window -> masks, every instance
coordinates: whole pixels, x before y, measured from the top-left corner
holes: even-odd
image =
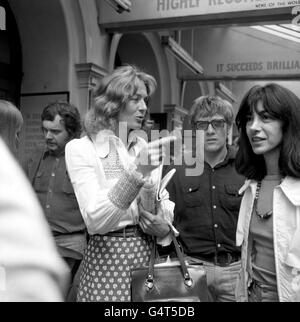
[[[300,27],[292,24],[282,24],[278,25],[268,25],[256,26],[252,26],[252,28],[263,32],[268,33],[281,38],[295,42],[300,43]]]

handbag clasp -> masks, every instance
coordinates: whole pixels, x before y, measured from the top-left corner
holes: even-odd
[[[184,282],[186,286],[191,287],[192,287],[193,283],[193,280],[189,277],[187,278],[185,278]]]
[[[152,289],[154,285],[153,280],[153,275],[148,275],[147,279],[145,283],[146,286],[148,290],[151,290]]]

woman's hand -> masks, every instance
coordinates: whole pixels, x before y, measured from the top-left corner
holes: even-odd
[[[159,207],[158,213],[155,215],[145,210],[141,204],[139,204],[139,213],[140,219],[139,223],[142,230],[146,233],[150,235],[162,238],[166,236],[169,233],[170,229],[168,222],[163,218],[163,212],[161,208]]]
[[[161,163],[166,154],[165,149],[166,151],[166,146],[178,138],[175,136],[171,136],[167,137],[164,137],[160,139],[153,141],[149,143],[142,149],[137,157],[136,156],[135,163],[137,167],[136,171],[140,172],[144,177],[150,176],[151,171],[158,167]]]

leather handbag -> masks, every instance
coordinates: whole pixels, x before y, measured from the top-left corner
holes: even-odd
[[[131,271],[131,276],[132,280],[131,285],[131,302],[150,302],[154,301],[161,302],[209,302],[206,274],[202,264],[190,264],[185,261],[183,252],[180,248],[176,238],[171,229],[171,234],[177,255],[177,260],[168,261],[164,263],[155,264],[157,249],[156,242],[154,242],[151,253],[149,267],[136,268]]]

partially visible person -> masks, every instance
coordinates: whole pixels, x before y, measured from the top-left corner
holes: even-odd
[[[58,101],[50,104],[45,107],[41,115],[41,120],[42,130],[44,134],[46,146],[46,150],[38,151],[30,157],[25,166],[25,170],[33,186],[48,221],[59,252],[68,265],[71,273],[71,284],[67,296],[67,301],[75,301],[76,297],[73,285],[74,278],[83,257],[83,253],[86,246],[86,231],[84,222],[66,169],[65,156],[65,145],[72,139],[80,137],[81,131],[81,119],[78,109],[70,103],[62,101]]]
[[[68,279],[68,271],[66,266],[58,254],[53,240],[41,209],[32,188],[18,165],[1,139],[0,140],[0,153],[1,157],[0,176],[0,302],[30,302],[35,301],[42,302],[63,301],[63,295]]]
[[[166,198],[156,213],[151,213],[137,204],[145,184],[155,186],[156,182],[152,175],[152,171],[158,167],[164,155],[164,144],[171,142],[169,138],[154,141],[148,144],[133,131],[141,130],[146,119],[148,108],[146,103],[156,88],[156,82],[154,78],[133,66],[121,66],[102,79],[96,92],[94,108],[90,109],[85,120],[86,136],[69,142],[66,147],[66,160],[69,173],[90,237],[88,245],[84,258],[77,300],[91,302],[112,302],[119,301],[123,302],[131,300],[130,292],[131,280],[130,270],[135,267],[148,266],[153,235],[162,243],[167,242],[173,215],[173,203]]]
[[[242,100],[236,119],[237,125],[240,131],[239,149],[237,154],[236,163],[237,171],[248,179],[241,190],[244,194],[239,215],[237,234],[237,246],[242,246],[242,267],[237,288],[237,297],[239,301],[260,302],[283,302],[300,301],[300,173],[300,100],[294,93],[282,86],[272,83],[264,86],[254,86],[247,92]]]
[[[5,100],[0,100],[0,135],[11,151],[15,157],[18,157],[17,153],[19,145],[19,137],[23,124],[23,118],[21,112],[17,108],[17,107],[10,102]]]
[[[167,187],[171,199],[175,204],[174,226],[179,232],[179,240],[190,262],[202,263],[207,274],[207,280],[211,300],[218,302],[234,302],[237,276],[241,266],[240,257],[240,248],[235,245],[236,230],[241,197],[238,192],[246,179],[235,171],[235,152],[227,143],[227,136],[234,120],[233,106],[216,96],[201,96],[194,101],[190,111],[190,120],[193,131],[203,131],[204,137],[204,160],[197,160],[198,164],[204,163],[203,173],[195,175],[188,175],[188,170],[194,168],[195,164],[190,165],[185,164],[172,166],[167,169],[175,168],[176,172]],[[195,151],[199,144],[194,144],[192,153],[200,158],[203,154]],[[161,254],[165,254],[172,249],[160,248]]]

